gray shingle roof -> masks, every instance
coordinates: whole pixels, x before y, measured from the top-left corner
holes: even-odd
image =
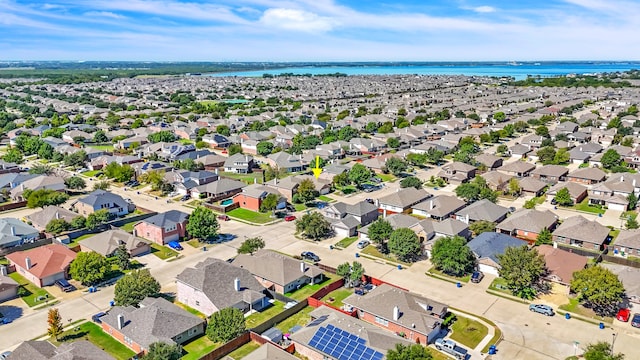
[[[466,203],[462,200],[454,196],[443,195],[439,195],[421,202],[413,206],[412,209],[416,209],[425,211],[429,214],[433,216],[441,217],[451,213],[463,207]]]
[[[112,193],[107,191],[101,190],[95,190],[86,196],[77,200],[94,208],[99,208],[101,204],[108,204],[115,203],[120,207],[127,208],[128,205],[121,196]]]
[[[479,235],[468,243],[469,247],[478,259],[487,258],[491,259],[496,263],[500,263],[496,255],[503,254],[507,247],[518,247],[523,245],[527,245],[527,242],[508,235],[494,232],[486,232]]]
[[[541,211],[533,209],[520,209],[504,221],[497,225],[497,229],[506,230],[510,232],[516,230],[521,230],[529,232],[538,233],[544,228],[550,228],[557,220],[557,216],[549,210]]]
[[[554,236],[559,236],[588,242],[598,244],[602,244],[609,234],[610,229],[603,225],[595,221],[591,221],[579,215],[571,217],[564,220],[553,233]]]
[[[468,214],[470,221],[478,221],[483,220],[487,221],[496,222],[503,217],[508,213],[508,209],[492,202],[486,199],[482,199],[484,200],[477,201],[471,204],[465,208],[456,212],[456,216],[466,217]]]
[[[189,216],[189,214],[176,210],[171,210],[166,212],[157,214],[151,217],[147,218],[141,221],[153,225],[160,227],[167,227],[175,225],[183,222],[187,220]]]
[[[275,283],[283,286],[290,283],[304,275],[308,277],[313,278],[324,272],[318,267],[276,252],[264,249],[261,249],[253,255],[243,254],[238,255],[234,260],[232,264],[248,270],[254,275],[261,277]],[[301,264],[304,264],[304,272],[301,271]]]
[[[383,197],[379,198],[379,203],[382,204],[405,208],[409,207],[422,201],[432,196],[431,194],[426,191],[422,189],[416,189],[412,187],[401,189]]]
[[[95,235],[80,241],[79,244],[84,247],[88,248],[104,256],[109,256],[115,252],[120,245],[124,245],[129,252],[149,244],[144,240],[137,237],[132,234],[120,229],[115,229],[99,233]]]

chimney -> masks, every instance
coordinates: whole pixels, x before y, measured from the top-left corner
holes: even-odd
[[[398,306],[394,306],[393,311],[393,319],[394,321],[398,321],[400,316],[400,310]]]
[[[25,260],[25,265],[27,270],[28,270],[32,267],[32,263],[30,258],[28,257],[26,257]]]
[[[273,184],[276,185],[277,183],[277,177],[273,179]]]
[[[305,271],[306,267],[304,262],[301,262],[300,265],[300,270],[303,274]]]
[[[433,200],[430,200],[429,207],[430,210],[434,209],[434,205]]]
[[[241,285],[240,280],[239,278],[235,278],[234,281],[234,288],[236,292],[239,292],[241,289]]]
[[[11,235],[16,236],[16,231],[15,226],[11,226]]]
[[[125,319],[123,315],[122,314],[118,314],[120,315],[117,315],[117,325],[120,330],[125,326]]]
[[[21,191],[24,191],[25,189],[24,184],[21,184],[20,187]]]
[[[465,218],[465,222],[468,226],[470,220],[469,215],[470,214],[466,214]]]
[[[60,212],[56,211],[55,216],[56,219],[60,219],[59,213]]]
[[[553,244],[553,248],[556,249],[557,249],[557,242],[554,241]]]
[[[215,173],[217,176],[218,172],[218,168],[215,168]]]
[[[620,182],[624,182],[624,177],[622,174],[620,177]]]

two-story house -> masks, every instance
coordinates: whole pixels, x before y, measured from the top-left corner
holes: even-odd
[[[174,185],[176,192],[182,195],[186,195],[191,193],[191,190],[199,186],[211,183],[219,179],[218,174],[207,171],[179,171],[173,170],[165,173],[164,177],[167,182]]]
[[[322,213],[330,223],[336,235],[345,237],[354,236],[356,233],[357,228],[367,225],[374,221],[378,218],[379,214],[377,206],[365,201],[361,201],[353,205],[347,204],[340,202],[330,205],[322,209]]]
[[[72,208],[74,208],[76,212],[86,217],[88,215],[100,210],[106,209],[109,213],[118,216],[123,216],[128,214],[135,209],[136,206],[124,200],[121,196],[104,190],[95,190],[86,196],[79,199],[76,202],[72,203]]]
[[[438,177],[440,177],[450,183],[462,183],[470,180],[474,178],[476,173],[476,167],[460,162],[453,162],[443,166],[441,171],[438,173]]]
[[[189,216],[188,214],[177,210],[170,210],[163,213],[159,213],[153,216],[140,221],[134,225],[134,233],[135,235],[149,240],[161,245],[167,244],[171,241],[175,241],[185,237],[187,235],[186,228]]]

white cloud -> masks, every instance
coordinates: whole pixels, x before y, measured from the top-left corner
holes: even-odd
[[[266,10],[259,21],[267,26],[289,30],[308,32],[327,32],[333,29],[336,24],[331,18],[323,17],[313,13],[297,9],[283,8],[275,8]]]
[[[125,16],[111,12],[107,11],[90,11],[85,13],[84,12],[84,16],[93,17],[104,17],[114,19],[123,19],[126,17]]]
[[[471,8],[469,9],[478,13],[492,13],[496,11],[496,8],[489,6],[480,6]]]

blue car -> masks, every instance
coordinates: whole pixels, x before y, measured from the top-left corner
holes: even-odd
[[[175,250],[183,250],[183,248],[178,241],[170,241],[168,244],[169,247]]]

